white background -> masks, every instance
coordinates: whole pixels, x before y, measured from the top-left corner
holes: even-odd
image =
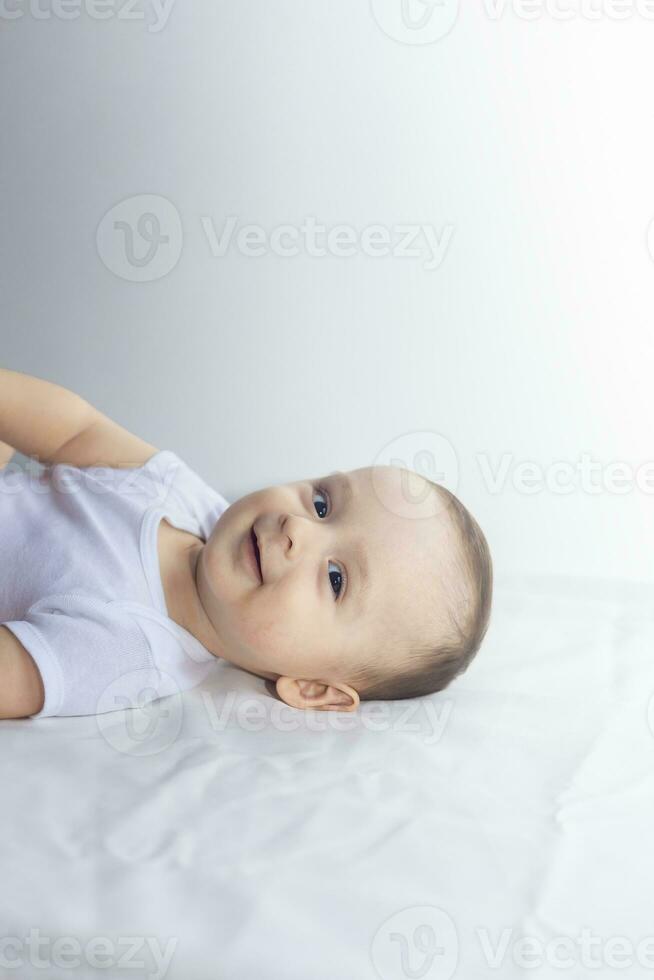
[[[563,20],[552,5],[533,21],[479,2],[464,5],[451,31],[432,43],[404,43],[382,31],[378,15],[397,18],[398,4],[344,0],[175,3],[161,31],[150,3],[133,7],[133,19],[119,19],[120,0],[102,22],[82,7],[78,17],[36,16],[26,2],[4,1],[20,17],[0,17],[1,364],[70,386],[152,444],[177,451],[230,501],[257,487],[372,464],[389,443],[417,430],[439,432],[454,446],[459,464],[458,492],[489,535],[498,574],[533,571],[652,581],[653,493],[585,493],[577,481],[571,494],[519,492],[509,474],[502,492],[492,492],[479,465],[480,454],[494,471],[505,453],[516,463],[593,460],[641,465],[651,460],[654,269],[646,237],[654,211],[654,140],[652,114],[654,22],[626,4],[627,19],[615,20],[608,2],[598,20],[560,0],[573,17]],[[232,247],[224,257],[213,257],[201,220],[210,217],[219,233],[229,215],[269,231],[282,224],[300,226],[308,215],[327,226],[420,223],[454,230],[441,267],[425,270],[423,258],[245,255]],[[181,218],[178,260],[169,273],[149,282],[132,282],[109,270],[97,251],[96,230],[110,207],[134,195],[162,195]],[[430,12],[417,0],[412,16]]]

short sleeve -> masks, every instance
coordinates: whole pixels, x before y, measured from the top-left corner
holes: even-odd
[[[116,604],[90,596],[63,594],[43,598],[31,606],[23,619],[4,623],[29,652],[35,661],[43,679],[45,698],[42,710],[30,717],[70,716],[96,714],[137,706],[159,697],[161,678],[153,660],[148,641],[136,622]]]
[[[145,463],[140,472],[142,476],[152,481],[156,488],[155,498],[158,505],[173,524],[177,527],[191,532],[207,540],[220,516],[229,506],[229,502],[172,450],[160,450]]]

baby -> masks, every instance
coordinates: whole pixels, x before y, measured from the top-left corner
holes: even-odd
[[[133,435],[65,387],[0,368],[0,598],[0,718],[90,714],[133,707],[198,685],[220,657],[274,684],[278,697],[293,707],[352,712],[361,700],[412,698],[442,690],[470,664],[488,627],[492,592],[492,566],[487,542],[477,523],[454,494],[406,469],[392,466],[366,467],[258,490],[230,504],[172,451],[160,450]],[[7,467],[15,449],[46,464],[41,477]]]

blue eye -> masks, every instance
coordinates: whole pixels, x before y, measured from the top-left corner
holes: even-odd
[[[330,579],[330,583],[335,596],[335,600],[338,600],[342,592],[343,586],[343,581],[347,581],[344,571],[341,566],[329,560],[328,565],[328,572]],[[325,497],[329,500],[328,494],[319,487],[313,487],[314,494]],[[333,572],[329,572],[329,565],[335,565],[338,570]],[[319,515],[321,518],[325,516],[324,513]],[[320,506],[324,507],[327,505],[323,504]]]
[[[318,494],[320,496],[326,496],[328,500],[329,499],[327,494],[320,488],[318,487],[314,487],[314,494]],[[323,514],[319,514],[319,516],[324,517],[325,515]],[[321,506],[325,506],[324,504]]]
[[[339,599],[342,589],[343,575],[340,570],[335,572],[329,572],[330,580],[333,590],[334,588],[334,578],[335,576],[338,586],[338,591],[335,591],[335,599]],[[328,566],[335,563],[331,562],[328,562]],[[337,565],[337,569],[341,567]]]

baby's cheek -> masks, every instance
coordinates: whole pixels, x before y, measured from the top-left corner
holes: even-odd
[[[267,615],[258,621],[251,631],[251,646],[261,658],[265,658],[265,664],[271,670],[284,673],[296,666],[303,658],[306,651],[311,649],[314,644],[312,636],[306,634],[305,622],[294,619],[288,610],[283,614]]]
[[[269,649],[278,641],[279,627],[279,616],[271,610],[267,610],[256,603],[250,603],[239,612],[237,627],[240,641],[251,650],[256,651]]]

